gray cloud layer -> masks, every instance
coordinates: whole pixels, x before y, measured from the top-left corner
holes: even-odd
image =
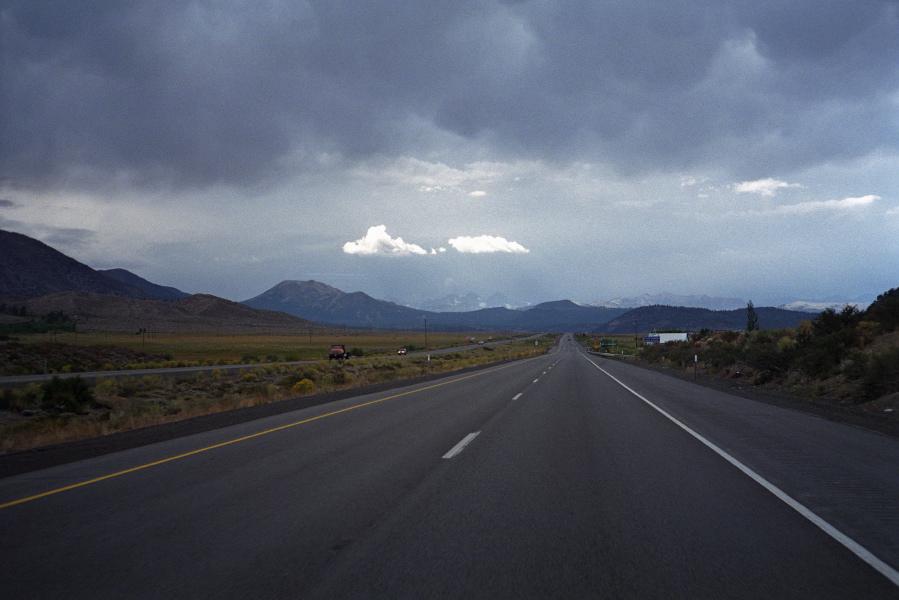
[[[772,166],[797,168],[898,147],[895,91],[899,86],[899,2],[867,0],[720,2],[589,1],[579,2],[245,2],[89,1],[69,3],[8,0],[0,10],[0,102],[0,176],[17,186],[40,188],[64,181],[94,185],[114,177],[144,186],[200,187],[215,183],[258,184],[301,170],[317,170],[325,154],[343,160],[429,151],[439,134],[479,143],[500,154],[560,161],[588,159],[633,172],[708,166],[725,167],[745,180],[769,175]]]

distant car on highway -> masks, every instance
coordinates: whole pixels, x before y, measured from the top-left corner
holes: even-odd
[[[484,345],[484,341],[482,340],[481,340],[477,343],[480,345]]]
[[[406,348],[400,348],[397,352],[398,355],[406,355],[407,353],[407,352]]]

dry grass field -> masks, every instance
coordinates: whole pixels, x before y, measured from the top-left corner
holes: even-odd
[[[531,340],[431,355],[430,361],[424,355],[394,356],[398,348],[424,349],[424,333],[359,332],[309,338],[258,335],[226,336],[192,334],[147,336],[91,334],[59,335],[51,346],[69,348],[82,343],[86,349],[128,347],[157,355],[172,356],[172,362],[214,364],[258,362],[267,363],[234,371],[218,370],[166,378],[136,373],[132,376],[100,379],[92,384],[81,378],[63,379],[0,392],[0,453],[110,434],[115,432],[291,398],[404,379],[532,356],[546,352],[559,336],[543,336],[538,346]],[[321,360],[332,343],[345,344],[348,349],[358,348],[372,358],[354,358],[348,361]],[[467,344],[465,334],[428,333],[429,348],[449,348]],[[283,362],[295,360],[316,360],[310,364],[290,365]],[[393,355],[389,358],[379,358],[375,355]]]
[[[222,364],[242,362],[264,362],[326,359],[331,344],[345,344],[348,350],[359,347],[366,356],[392,354],[402,347],[410,349],[425,349],[426,340],[424,332],[405,332],[342,330],[335,329],[328,333],[283,334],[273,329],[271,333],[231,334],[209,333],[181,333],[89,332],[23,335],[17,336],[19,341],[26,343],[57,343],[81,346],[112,346],[131,349],[154,355],[166,356],[170,360]],[[509,337],[502,333],[439,332],[427,332],[427,344],[430,349],[439,349],[465,345],[468,335],[478,340],[492,338],[500,339]]]

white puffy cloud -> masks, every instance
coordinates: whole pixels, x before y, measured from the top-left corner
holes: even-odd
[[[779,189],[793,187],[803,187],[799,184],[792,184],[770,178],[738,183],[733,186],[734,191],[738,193],[753,193],[765,196],[774,196]]]
[[[873,194],[860,197],[848,197],[842,200],[812,201],[777,207],[773,212],[777,214],[800,214],[812,212],[820,210],[842,210],[860,207],[867,206],[882,198]]]
[[[369,255],[409,256],[415,254],[423,255],[429,253],[418,245],[404,242],[400,237],[392,238],[387,234],[385,225],[371,226],[364,237],[353,242],[344,243],[343,250],[346,254]]]
[[[459,252],[466,253],[491,253],[495,252],[518,253],[527,253],[530,251],[518,243],[513,241],[509,241],[502,237],[483,235],[474,237],[462,236],[450,239],[448,243]]]

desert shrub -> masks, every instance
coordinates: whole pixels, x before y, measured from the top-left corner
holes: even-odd
[[[349,356],[359,357],[364,357],[365,353],[363,349],[358,347],[353,348],[348,351]]]
[[[278,362],[280,357],[276,354],[267,354],[266,357],[266,361],[269,362]]]
[[[857,342],[857,326],[860,321],[860,314],[854,306],[846,306],[840,313],[830,308],[823,311],[807,326],[799,326],[796,338],[800,352],[799,367],[812,377],[825,378],[834,374],[840,364]]]
[[[291,387],[298,382],[306,379],[314,383],[314,382],[320,378],[320,374],[312,369],[306,368],[289,374],[280,380],[279,385],[286,387]]]
[[[295,393],[305,395],[314,392],[315,388],[314,382],[311,379],[303,378],[298,381],[292,385],[291,390]]]
[[[15,407],[16,396],[12,389],[4,389],[0,394],[0,410],[11,410]]]
[[[862,385],[863,396],[865,400],[873,400],[882,396],[899,391],[899,348],[894,348],[884,353],[875,355],[870,358],[868,362]]]
[[[241,363],[244,364],[256,363],[260,362],[259,355],[243,355],[241,359]]]
[[[63,412],[82,413],[97,405],[93,392],[88,382],[80,377],[75,377],[62,379],[58,377],[54,377],[49,381],[42,384],[42,397],[41,404],[43,409],[49,412]]]
[[[43,394],[42,385],[37,383],[31,383],[18,395],[23,408],[34,407],[38,406],[40,404]]]
[[[727,343],[732,343],[737,341],[741,334],[737,331],[724,331],[720,334],[722,340]]]
[[[352,382],[354,378],[351,374],[344,371],[339,371],[332,374],[331,377],[332,382],[336,385],[342,385],[347,384]]]
[[[712,334],[712,330],[708,328],[702,327],[700,331],[691,335],[690,338],[693,342],[700,341],[711,336]]]
[[[760,371],[772,373],[784,373],[789,369],[793,359],[793,348],[782,349],[779,343],[768,335],[760,335],[746,345],[744,352],[746,363],[750,366]]]
[[[118,391],[118,395],[124,398],[132,397],[136,395],[139,389],[139,383],[130,377],[128,377],[123,379],[119,380]]]
[[[258,375],[254,372],[246,372],[241,375],[243,382],[254,382],[258,380]]]
[[[104,396],[115,395],[118,387],[115,378],[101,378],[94,384],[94,393]]]
[[[840,363],[840,372],[850,380],[857,380],[863,378],[866,374],[868,370],[870,359],[868,355],[858,350],[852,350],[844,360]]]
[[[693,346],[688,342],[669,342],[662,344],[652,344],[645,346],[639,351],[638,356],[651,362],[667,364],[671,366],[684,366],[693,361],[693,357],[695,353]]]
[[[728,366],[737,362],[740,353],[737,347],[733,344],[718,340],[716,340],[701,350],[699,354],[701,359],[706,363],[716,368],[722,368]]]
[[[885,331],[890,332],[895,330],[899,325],[899,288],[893,288],[877,297],[875,301],[868,307],[864,314],[866,320],[877,322]]]
[[[803,345],[803,349],[799,363],[800,368],[811,377],[826,378],[834,372],[842,357],[842,344],[832,338],[827,339],[819,339],[814,342]]]
[[[374,370],[382,371],[391,370],[396,370],[401,368],[401,365],[399,363],[392,361],[378,361],[371,365]]]

